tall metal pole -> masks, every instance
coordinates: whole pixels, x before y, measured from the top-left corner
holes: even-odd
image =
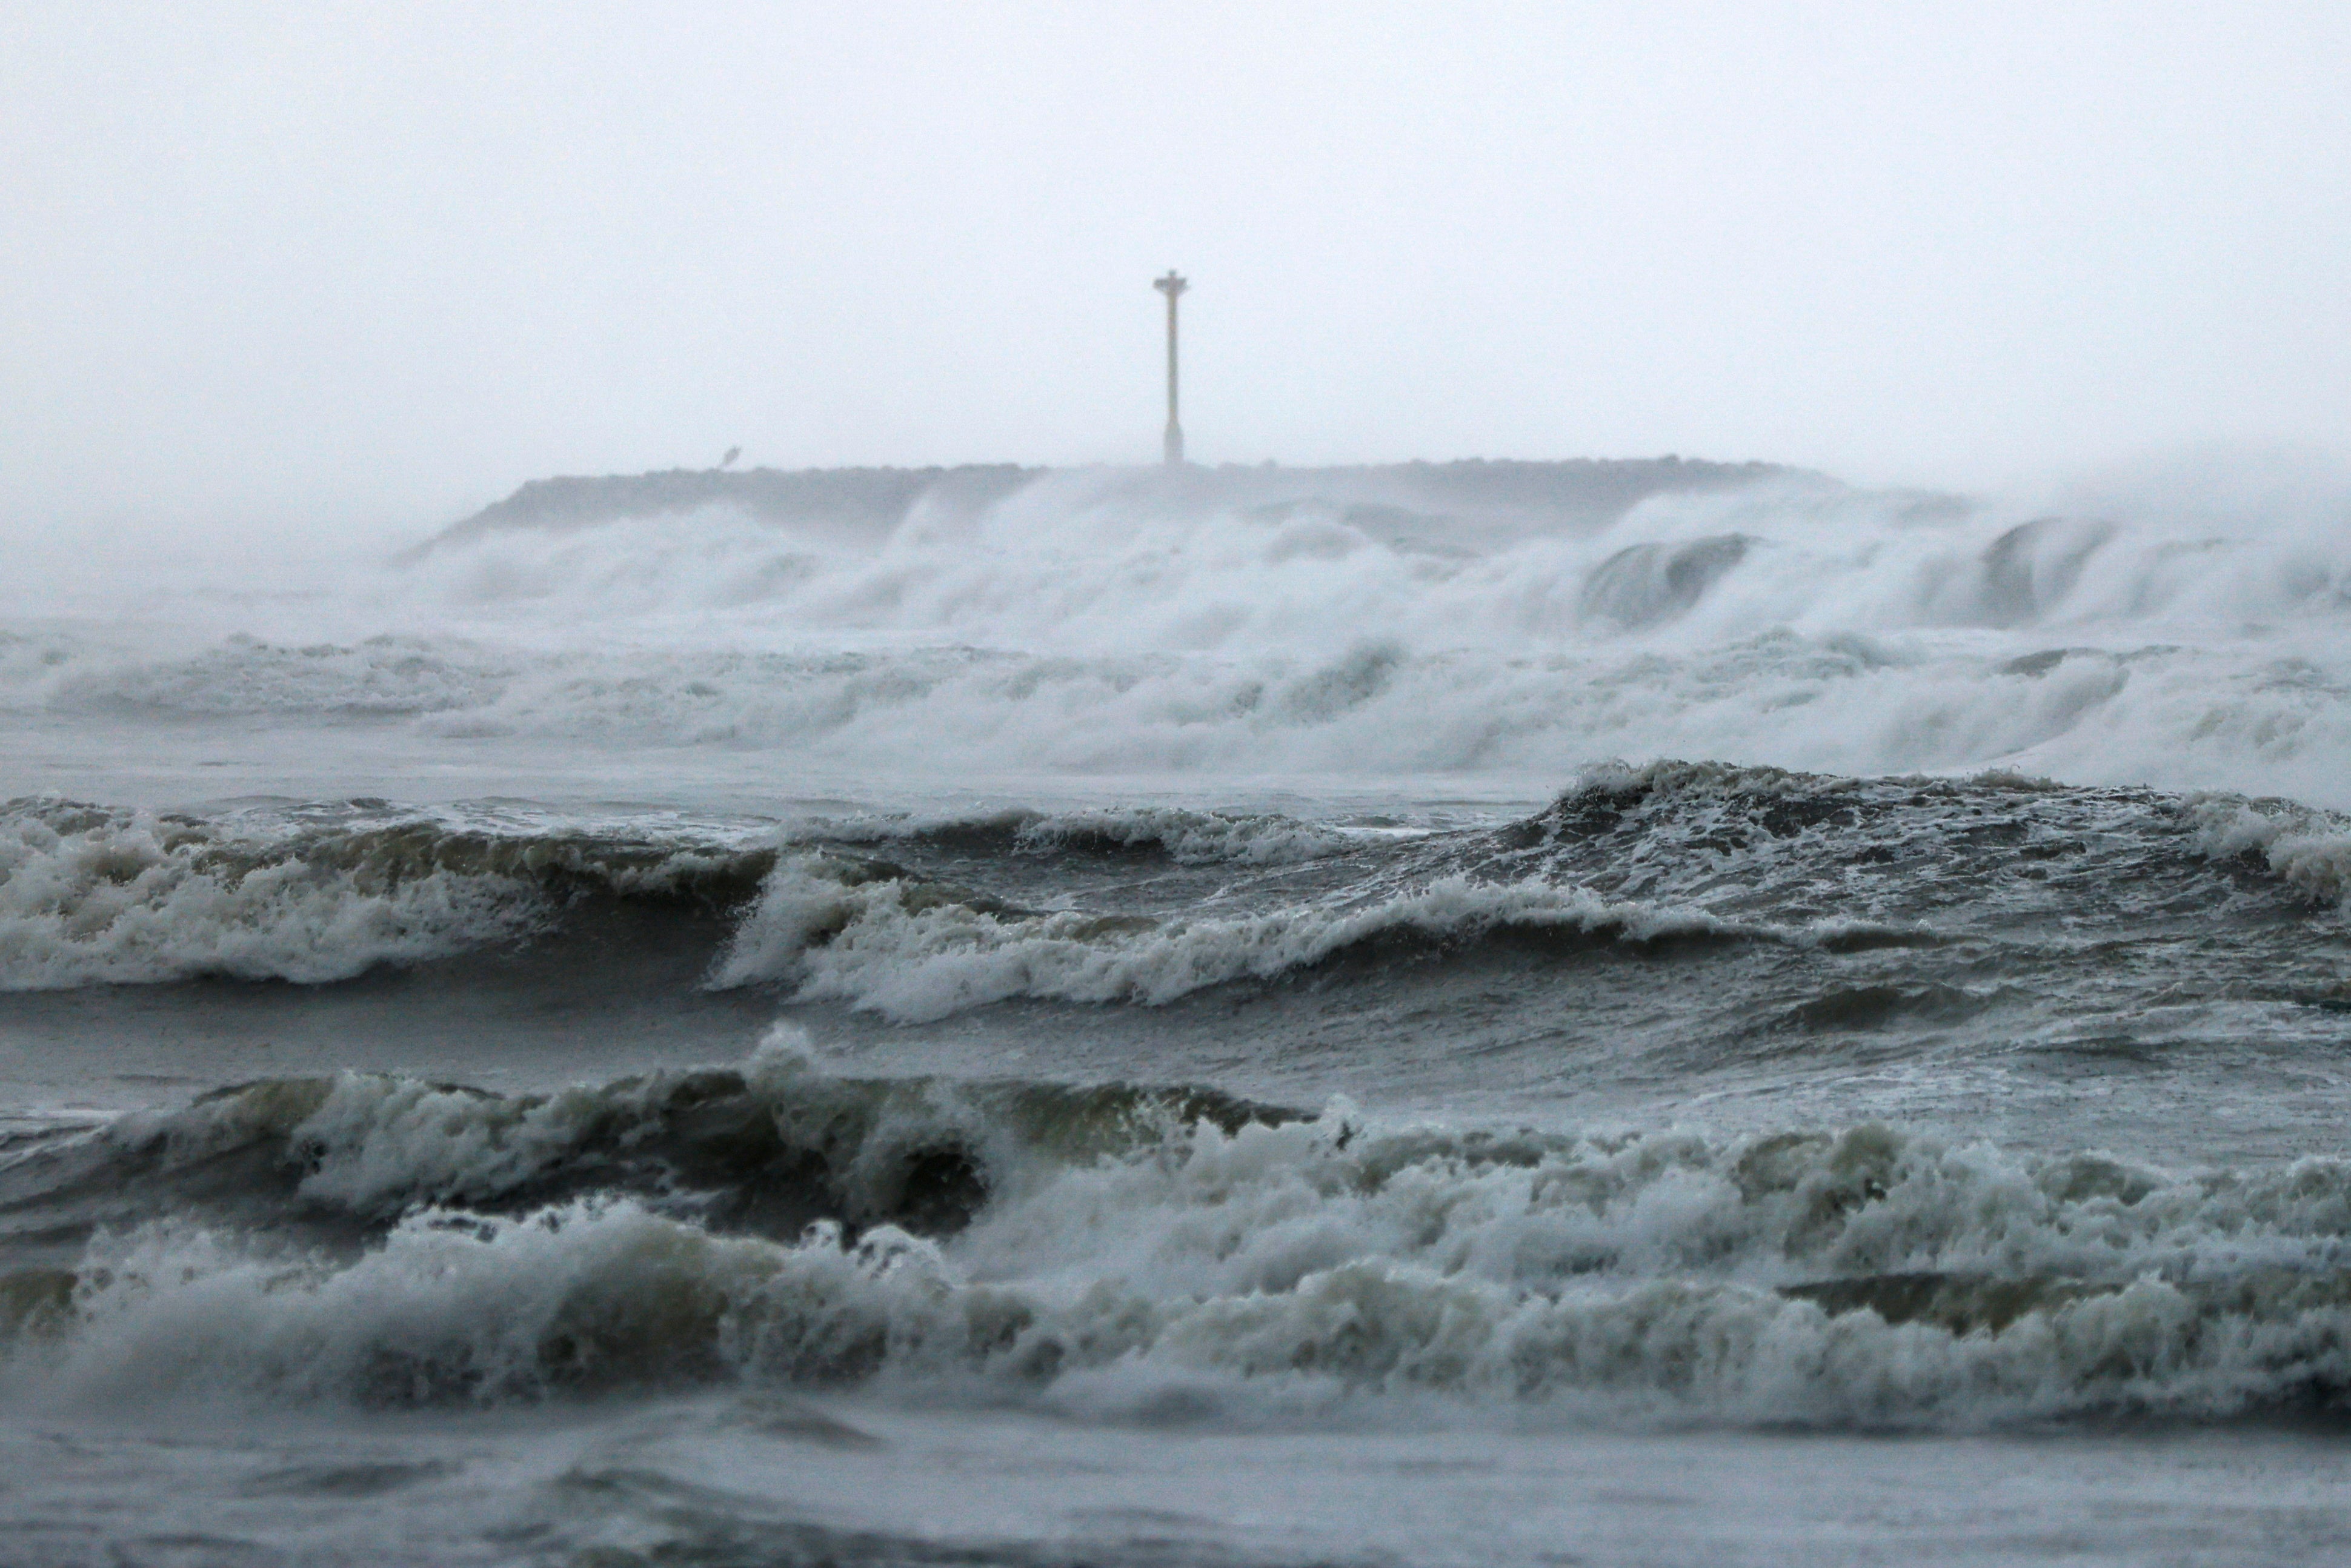
[[[1177,299],[1188,287],[1187,282],[1172,268],[1168,274],[1154,281],[1154,287],[1165,294],[1167,304],[1167,391],[1168,416],[1164,440],[1164,455],[1166,465],[1180,466],[1184,462],[1184,439],[1178,415]]]

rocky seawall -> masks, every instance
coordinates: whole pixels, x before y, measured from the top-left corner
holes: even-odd
[[[1078,476],[1092,486],[1131,491],[1135,501],[1261,507],[1319,498],[1374,512],[1385,507],[1470,519],[1499,514],[1595,523],[1609,520],[1654,495],[1735,487],[1767,481],[1835,488],[1835,482],[1817,474],[1761,463],[1717,463],[1668,456],[1656,459],[1581,459],[1553,462],[1479,460],[1317,467],[1259,465],[1062,469],[1002,465],[810,469],[689,470],[538,479],[444,531],[435,544],[514,528],[558,530],[714,507],[732,508],[766,522],[818,522],[851,528],[887,529],[900,522],[917,503],[956,513],[981,512],[1033,484]]]

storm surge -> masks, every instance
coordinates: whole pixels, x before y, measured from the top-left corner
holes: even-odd
[[[1443,777],[1524,800],[1595,758],[1683,756],[1860,775],[2004,767],[2080,783],[2209,787],[2351,806],[2340,632],[2351,610],[2351,556],[2319,507],[2174,509],[2125,497],[2085,514],[2036,514],[1959,497],[1849,489],[1813,476],[1684,464],[1706,483],[1560,500],[1537,486],[1417,481],[1410,469],[1246,471],[1171,479],[1115,470],[1022,475],[1016,486],[913,487],[880,517],[827,507],[817,490],[783,511],[722,490],[630,506],[628,486],[546,520],[486,513],[398,565],[371,567],[300,601],[219,599],[162,626],[58,618],[0,628],[0,710],[16,727],[122,725],[193,750],[199,729],[319,733],[328,749],[397,746],[455,772],[488,753],[611,776],[669,756],[698,777],[757,779],[753,758],[948,789],[1033,779],[1401,780]]]
[[[0,1430],[34,1497],[103,1460],[116,1488],[168,1467],[194,1540],[289,1539],[274,1512],[377,1499],[441,1561],[1447,1562],[1534,1491],[1616,1521],[1627,1562],[1656,1556],[1661,1469],[1732,1477],[1776,1522],[1790,1474],[1860,1464],[1902,1500],[1931,1469],[2008,1562],[2009,1516],[1969,1479],[2001,1471],[2101,1497],[2114,1466],[2159,1489],[2255,1451],[2303,1468],[2351,1407],[2351,541],[2335,504],[2207,506],[2149,491],[2052,507],[1876,490],[1748,465],[1640,464],[1323,470],[877,472],[545,484],[410,552],[310,582],[223,581],[57,602],[0,624]],[[1333,1534],[1224,1551],[1270,1473],[1324,1509]],[[978,1476],[944,1524],[909,1475]],[[1536,1521],[1510,1561],[1553,1562],[1565,1534]]]
[[[1410,1396],[1617,1421],[1937,1427],[2126,1414],[2213,1418],[2340,1400],[2342,1177],[2307,1134],[2346,1010],[2345,623],[2351,562],[2333,532],[2133,515],[2041,515],[1741,469],[1566,504],[1492,473],[998,474],[907,480],[852,517],[808,485],[762,510],[726,489],[648,509],[558,488],[317,597],[228,597],[174,628],[56,616],[5,633],[0,699],[28,747],[72,735],[162,758],[165,804],[27,792],[0,808],[0,1025],[131,1082],[191,1084],[140,1111],[22,1114],[0,1163],[8,1377],[66,1398],[135,1379],[301,1400],[501,1402],[616,1384],[850,1385],[1103,1415],[1195,1400],[1259,1417]],[[397,754],[407,777],[541,780],[424,800],[196,789],[222,752],[255,777]],[[2226,1083],[2234,1121],[2158,1111]],[[745,1030],[783,1014],[778,1045],[742,1066]]]

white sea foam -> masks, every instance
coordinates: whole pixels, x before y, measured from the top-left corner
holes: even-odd
[[[129,663],[101,671],[71,674],[58,683],[49,700],[55,706],[118,706],[180,715],[420,714],[477,706],[500,694],[513,663],[472,645],[442,638],[376,636],[350,646],[328,643],[286,647],[241,634],[192,656]]]
[[[172,1391],[338,1400],[532,1397],[563,1386],[704,1375],[819,1385],[867,1377],[932,1398],[1019,1399],[1096,1416],[1162,1408],[1172,1394],[1238,1415],[1310,1412],[1337,1399],[1433,1395],[1475,1406],[1541,1407],[1590,1417],[1937,1427],[2124,1410],[2211,1418],[2278,1405],[2351,1377],[2351,1292],[2343,1286],[2351,1167],[2318,1158],[2265,1170],[2179,1174],[2099,1155],[2022,1157],[1878,1127],[1720,1141],[1695,1133],[1560,1134],[1374,1126],[1341,1106],[1311,1124],[1211,1127],[1094,1164],[1032,1164],[961,1237],[941,1244],[881,1226],[852,1243],[828,1226],[794,1243],[719,1236],[629,1201],[577,1201],[512,1219],[419,1209],[356,1261],[244,1248],[219,1236],[167,1225],[94,1242],[64,1323],[14,1345],[11,1378],[85,1396],[149,1399]],[[466,1114],[447,1124],[453,1153],[431,1154],[418,1099],[370,1113],[423,1162],[445,1172],[481,1157]]]
[[[46,989],[110,982],[154,982],[205,975],[317,982],[348,978],[379,964],[413,962],[522,935],[541,922],[547,911],[534,888],[508,877],[420,867],[414,875],[376,879],[361,868],[227,839],[196,824],[149,815],[21,806],[0,816],[0,990]]]
[[[420,812],[374,800],[219,810],[204,816],[100,808],[47,797],[0,804],[0,989],[43,989],[91,984],[159,982],[207,975],[319,982],[348,978],[380,964],[410,964],[539,934],[559,923],[563,908],[582,894],[726,904],[747,893],[773,862],[775,829],[762,822],[551,822],[544,813],[497,808]]]
[[[0,646],[0,701],[15,710],[327,723],[366,715],[457,757],[487,739],[575,759],[584,748],[691,747],[743,758],[749,777],[771,756],[909,780],[1055,775],[1557,778],[1594,756],[1705,756],[1857,775],[2009,764],[2076,782],[2224,789],[2351,807],[2351,667],[2341,632],[2351,610],[2351,553],[2335,501],[2271,517],[2259,501],[2177,515],[2142,497],[2107,497],[2117,511],[2043,520],[2008,506],[1785,486],[1654,498],[1604,527],[1539,517],[1413,516],[1333,495],[1248,504],[1155,496],[1114,475],[1057,476],[977,513],[924,513],[868,538],[707,511],[560,531],[488,531],[301,604],[207,602],[205,615],[256,635],[131,639],[113,629],[11,629]]]
[[[1150,920],[1071,911],[1016,913],[980,907],[926,884],[895,877],[872,878],[820,856],[799,855],[779,862],[714,969],[714,985],[789,982],[800,1000],[841,1000],[901,1022],[922,1021],[1014,997],[1161,1005],[1211,986],[1246,978],[1269,979],[1315,965],[1346,949],[1382,938],[1468,942],[1499,929],[1639,942],[1681,936],[1750,938],[1806,944],[1921,939],[1925,934],[1837,920],[1795,926],[1728,920],[1698,909],[1608,899],[1540,879],[1493,884],[1449,874],[1384,897],[1294,906],[1255,915]]]
[[[2254,802],[2223,797],[2198,796],[2187,803],[2197,828],[2198,848],[2216,859],[2257,852],[2271,869],[2314,900],[2340,904],[2351,894],[2351,823],[2340,816],[2276,800]]]
[[[0,629],[0,711],[36,711],[47,706],[82,649],[80,639],[57,627],[39,626],[25,630]]]
[[[175,1148],[213,1149],[262,1129],[281,1138],[302,1174],[298,1192],[307,1201],[365,1216],[390,1217],[416,1207],[486,1203],[560,1173],[590,1146],[610,1154],[645,1150],[682,1088],[677,1075],[656,1072],[618,1084],[573,1086],[544,1095],[507,1097],[381,1074],[347,1072],[295,1086],[263,1085],[162,1118],[130,1117],[125,1133],[132,1138],[165,1137]],[[1002,1190],[1013,1190],[1023,1172],[1017,1118],[992,1117],[993,1097],[943,1082],[840,1080],[816,1074],[807,1037],[788,1024],[778,1024],[746,1065],[743,1081],[791,1150],[821,1162],[825,1188],[859,1213],[886,1210],[907,1153],[947,1141],[992,1165]]]
[[[1122,475],[1058,475],[979,513],[914,517],[876,542],[862,546],[718,510],[608,524],[562,534],[487,533],[437,549],[414,570],[424,591],[475,606],[499,602],[622,618],[721,612],[728,634],[763,624],[842,634],[885,632],[946,643],[1080,653],[1343,646],[1371,633],[1426,645],[1506,649],[1674,625],[1711,643],[1785,627],[1805,634],[2132,622],[2143,628],[2239,625],[2250,618],[2340,619],[2351,567],[2333,526],[2314,516],[2283,532],[2259,516],[2043,518],[2001,506],[1792,485],[1655,497],[1607,525],[1428,515],[1312,496],[1261,503],[1142,491]]]

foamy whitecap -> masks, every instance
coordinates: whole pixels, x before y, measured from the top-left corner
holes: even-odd
[[[1007,1124],[991,1146],[990,1201],[958,1236],[821,1223],[796,1240],[724,1233],[634,1197],[584,1197],[511,1215],[415,1207],[357,1259],[252,1248],[181,1222],[100,1238],[46,1329],[14,1343],[7,1375],[84,1396],[191,1392],[362,1402],[534,1399],[562,1389],[707,1377],[820,1386],[870,1381],[937,1399],[1018,1400],[1097,1416],[1134,1411],[1179,1389],[1245,1413],[1311,1412],[1334,1400],[1434,1396],[1474,1407],[1539,1407],[1589,1419],[1930,1428],[2126,1412],[2206,1419],[2283,1407],[2351,1378],[2344,1249],[2351,1229],[2351,1171],[2332,1159],[2248,1171],[2177,1172],[2095,1154],[2028,1156],[1876,1126],[1718,1140],[1696,1132],[1573,1133],[1375,1125],[1337,1107],[1315,1122],[1192,1124],[1128,1150],[1072,1161]],[[426,1193],[482,1158],[475,1106],[436,1120],[426,1092],[386,1083],[361,1117]],[[776,1115],[835,1092],[790,1065],[753,1078]],[[319,1136],[355,1128],[356,1102],[310,1119]],[[634,1104],[642,1091],[627,1083],[580,1096]],[[941,1127],[973,1126],[943,1102]]]
[[[1230,980],[1277,978],[1380,938],[1464,942],[1497,929],[1640,943],[1677,938],[1750,938],[1799,944],[1929,940],[1929,934],[1841,918],[1792,926],[1729,920],[1700,910],[1610,899],[1542,879],[1495,884],[1456,873],[1379,900],[1306,906],[1251,916],[1158,920],[1078,912],[1008,912],[973,904],[904,878],[865,876],[818,856],[781,862],[714,967],[713,983],[724,987],[779,980],[793,984],[801,1000],[842,1000],[902,1022],[925,1020],[1015,997],[1159,1005]]]
[[[223,841],[198,827],[140,814],[13,810],[0,821],[0,989],[47,989],[98,983],[152,982],[207,975],[316,983],[348,978],[378,964],[417,962],[520,935],[538,925],[546,913],[532,891],[504,878],[434,871],[374,886],[351,870]]]
[[[525,937],[549,928],[566,903],[584,891],[652,899],[725,901],[748,890],[774,861],[771,849],[716,841],[667,842],[624,835],[484,831],[376,803],[356,818],[319,826],[294,819],[210,820],[30,799],[0,807],[0,989],[34,990],[112,983],[160,983],[207,975],[317,984],[350,978],[379,965],[413,964]]]
[[[2351,822],[2334,813],[2315,811],[2283,801],[2250,802],[2222,797],[2199,796],[2189,806],[2197,823],[2199,847],[2216,859],[2255,853],[2278,874],[2316,900],[2340,904],[2351,892]]]
[[[2351,674],[2339,647],[2351,577],[2341,530],[2305,510],[2290,517],[2039,515],[1957,499],[1770,482],[1573,516],[1541,507],[1455,514],[1351,490],[1368,479],[1230,476],[1162,495],[1127,475],[1062,475],[965,509],[842,533],[822,518],[763,522],[710,508],[588,523],[565,530],[477,528],[317,610],[315,635],[274,611],[270,636],[223,635],[198,648],[111,648],[112,634],[9,628],[0,634],[0,703],[26,711],[312,725],[378,721],[455,760],[486,739],[570,758],[578,748],[690,747],[935,782],[1012,775],[1559,778],[1594,756],[1699,756],[1854,774],[2013,766],[2080,783],[2226,789],[2347,807]]]

